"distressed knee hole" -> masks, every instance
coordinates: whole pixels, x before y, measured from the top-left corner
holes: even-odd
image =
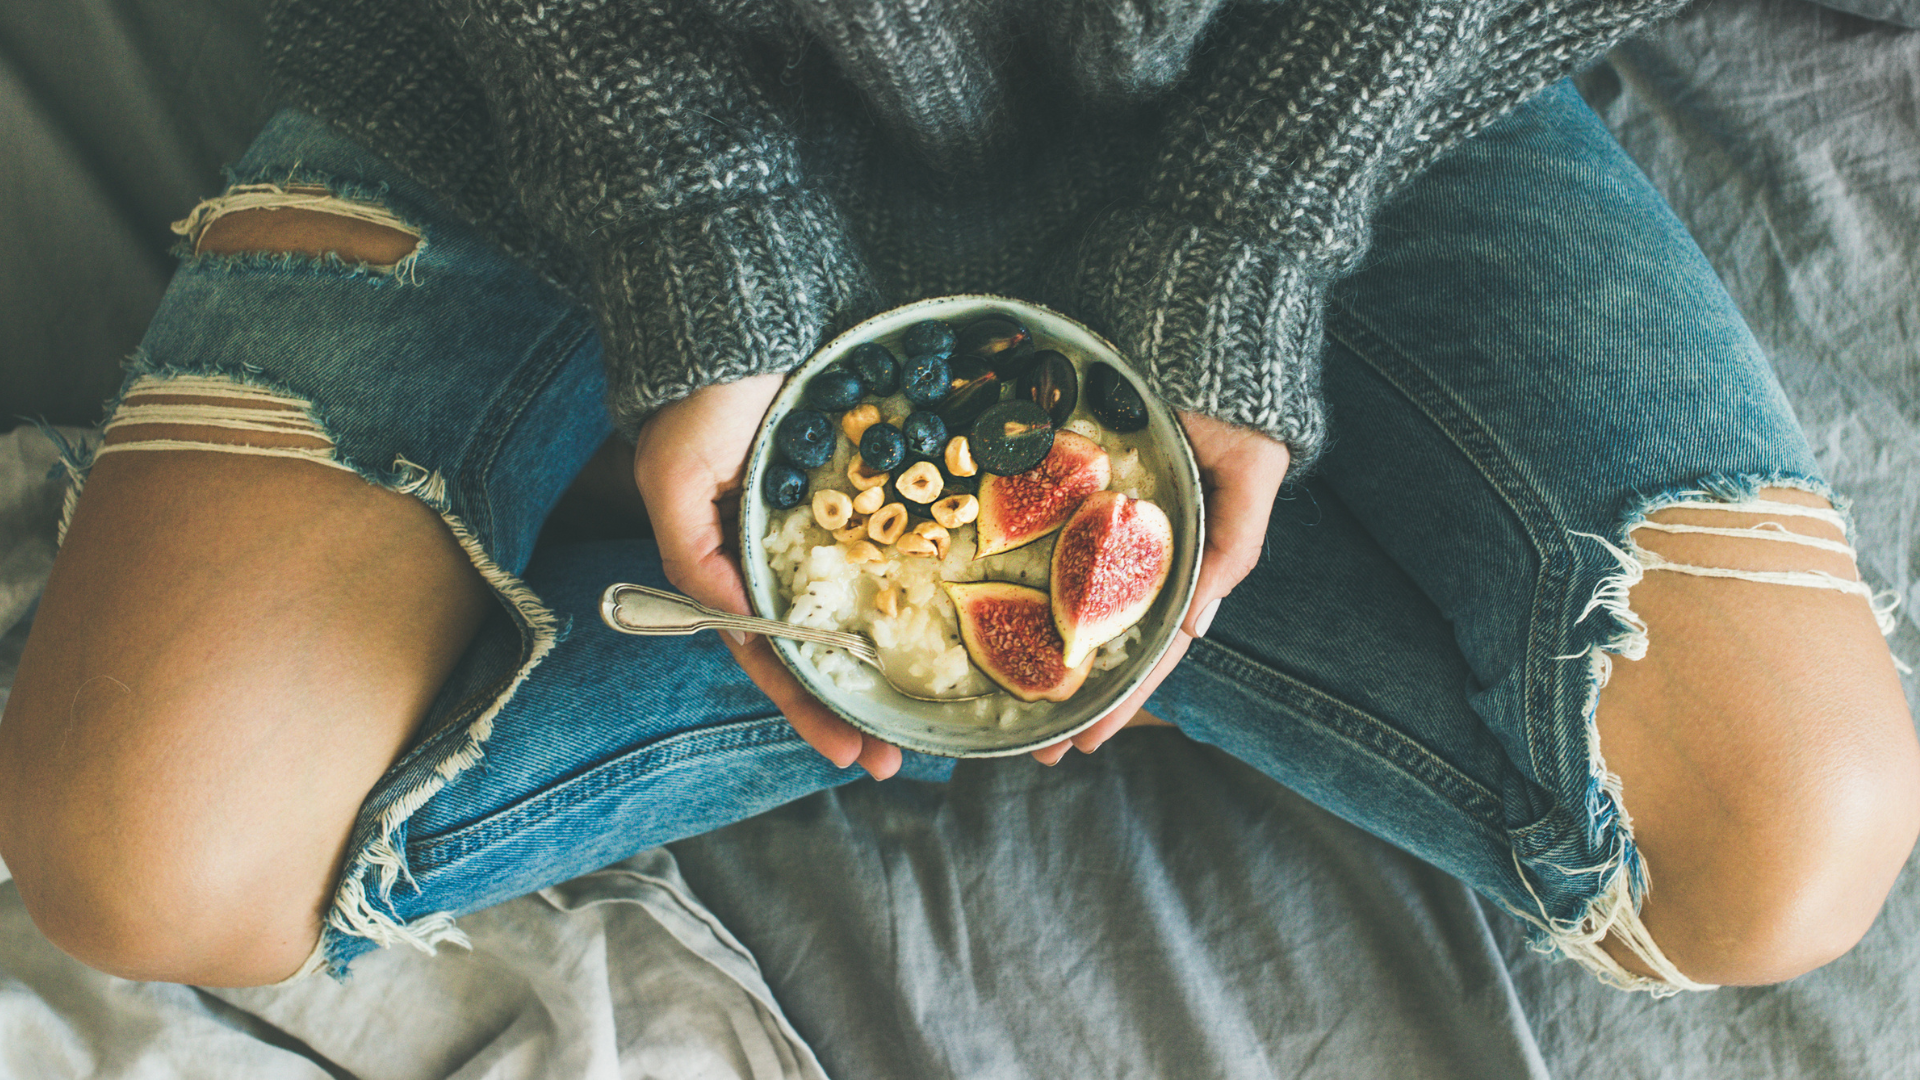
[[[237,185],[222,196],[201,202],[187,218],[174,224],[173,231],[187,237],[195,254],[232,255],[255,254],[286,254],[320,258],[330,255],[389,274],[405,270],[418,254],[423,242],[420,234],[385,208],[337,197],[322,187],[266,185]]]
[[[310,413],[310,403],[293,396],[215,376],[143,376],[133,384],[105,426],[101,454],[139,450],[196,450],[302,458],[333,464],[334,444]]]
[[[1765,489],[1752,500],[1736,503],[1688,501],[1661,509],[1629,528],[1629,540],[1641,550],[1656,557],[1652,568],[1685,571],[1692,568],[1712,568],[1730,575],[1802,574],[1821,575],[1856,584],[1860,578],[1841,515],[1821,496],[1793,489]]]
[[[1605,547],[1618,562],[1618,569],[1599,584],[1580,617],[1611,614],[1616,631],[1609,640],[1560,660],[1588,662],[1588,694],[1585,711],[1592,792],[1611,836],[1612,856],[1601,868],[1601,891],[1575,919],[1554,920],[1544,907],[1523,915],[1544,931],[1554,949],[1576,960],[1610,984],[1665,996],[1683,989],[1706,989],[1673,964],[1641,919],[1640,902],[1651,886],[1620,779],[1603,757],[1599,715],[1616,659],[1641,660],[1649,654],[1649,625],[1634,603],[1672,615],[1676,607],[1701,606],[1708,612],[1745,610],[1752,595],[1740,599],[1718,590],[1769,587],[1765,604],[1776,610],[1787,600],[1830,624],[1832,612],[1819,604],[1799,604],[1823,596],[1838,604],[1865,603],[1882,634],[1892,632],[1895,596],[1875,593],[1860,579],[1844,516],[1826,498],[1797,488],[1771,487],[1731,500],[1706,490],[1687,491],[1653,512],[1629,518],[1617,542],[1592,534],[1578,534]]]
[[[1630,591],[1651,573],[1828,591],[1855,596],[1866,602],[1883,636],[1892,634],[1898,595],[1890,591],[1877,594],[1860,578],[1853,549],[1848,542],[1845,519],[1825,498],[1799,489],[1768,488],[1745,500],[1724,501],[1699,491],[1627,525],[1624,547],[1617,547],[1600,537],[1580,534],[1603,543],[1620,562],[1621,571],[1600,586],[1584,614],[1603,609],[1634,629],[1604,650],[1637,660],[1646,652],[1646,628],[1631,607]]]

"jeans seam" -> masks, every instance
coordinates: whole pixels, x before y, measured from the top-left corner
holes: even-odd
[[[777,744],[793,738],[791,728],[782,717],[774,716],[682,731],[619,753],[477,821],[438,835],[410,840],[407,846],[409,866],[420,877],[488,848],[503,839],[518,835],[565,811],[637,776],[652,779],[705,755]]]
[[[1383,333],[1335,297],[1328,304],[1327,332],[1419,409],[1476,468],[1520,524],[1535,552],[1537,577],[1528,614],[1522,710],[1532,777],[1552,777],[1556,791],[1568,778],[1561,776],[1561,764],[1571,747],[1554,747],[1544,763],[1539,741],[1543,694],[1552,699],[1548,706],[1559,712],[1560,671],[1540,669],[1568,650],[1559,632],[1585,598],[1577,596],[1575,573],[1580,561],[1565,526],[1487,430]],[[1382,353],[1398,362],[1383,363]],[[1548,559],[1548,552],[1556,552],[1560,559]]]
[[[541,388],[551,381],[583,344],[592,330],[577,310],[571,312],[543,337],[535,349],[543,355],[539,363],[521,365],[489,411],[500,415],[490,417],[483,429],[492,433],[476,470],[463,470],[462,486],[476,497],[472,499],[486,520],[476,531],[496,540],[493,510],[487,481],[508,438]],[[538,377],[528,380],[520,376],[530,370],[538,370]],[[557,340],[565,342],[561,347],[548,347]]]
[[[1253,687],[1276,703],[1283,702],[1315,723],[1404,772],[1505,841],[1506,833],[1502,800],[1494,793],[1394,727],[1355,705],[1257,659],[1210,639],[1199,639],[1192,646],[1187,658],[1229,680]]]

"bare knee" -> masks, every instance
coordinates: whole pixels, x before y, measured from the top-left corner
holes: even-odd
[[[1675,968],[1698,983],[1731,984],[1777,983],[1822,966],[1849,950],[1868,931],[1920,833],[1920,746],[1889,654],[1867,603],[1857,595],[1820,588],[1653,573],[1632,590],[1631,604],[1648,626],[1646,659],[1616,663],[1599,705],[1601,753],[1622,782],[1622,799],[1651,880],[1641,915],[1651,938]],[[1681,534],[1648,543],[1667,557],[1694,565],[1773,571],[1816,570],[1847,579],[1855,573],[1847,554],[1737,537]],[[1751,527],[1769,516],[1721,512],[1699,518],[1701,525]],[[1826,503],[1799,492],[1770,492],[1771,499],[1824,507]],[[1786,514],[1778,527],[1839,539]],[[1632,969],[1649,972],[1617,942],[1608,950]],[[1684,511],[1663,520],[1686,522]]]
[[[298,971],[317,943],[320,923],[315,914],[275,910],[276,896],[243,874],[225,878],[185,871],[183,863],[204,861],[192,852],[176,850],[162,856],[149,849],[122,863],[106,864],[110,849],[84,852],[59,851],[34,855],[15,874],[23,904],[37,927],[58,948],[92,968],[124,979],[218,986],[251,986],[275,983]],[[56,838],[41,836],[25,840],[31,846]]]
[[[1724,821],[1676,830],[1669,823],[1639,829],[1637,838],[1652,870],[1651,886],[1640,912],[1646,928],[1669,962],[1694,981],[1722,985],[1756,985],[1783,982],[1826,965],[1852,949],[1869,931],[1920,834],[1920,779],[1910,761],[1885,767],[1836,770],[1819,789],[1804,789],[1778,799],[1775,821]],[[1645,974],[1649,970],[1616,946],[1614,955]]]
[[[22,740],[0,740],[0,854],[12,872],[27,913],[51,942],[86,965],[122,978],[216,985],[256,985],[278,981],[298,970],[317,940],[323,891],[312,869],[275,864],[256,817],[223,804],[209,784],[206,800],[167,784],[163,775],[148,786],[127,776],[138,764],[96,759],[91,767],[76,770],[58,761],[24,760]],[[33,702],[10,702],[5,728],[34,727]]]

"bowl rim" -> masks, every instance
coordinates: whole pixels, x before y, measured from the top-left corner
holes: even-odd
[[[1206,537],[1205,493],[1190,439],[1175,410],[1152,393],[1142,393],[1150,414],[1161,413],[1178,437],[1160,452],[1167,471],[1178,473],[1191,494],[1193,538],[1186,563],[1170,567],[1168,585],[1176,586],[1175,620],[1159,642],[1143,651],[1136,672],[1117,686],[1108,702],[1085,720],[1006,747],[963,749],[931,745],[909,733],[881,728],[837,705],[832,693],[823,693],[816,672],[800,656],[797,641],[768,637],[776,655],[806,691],[856,729],[905,749],[933,756],[962,759],[1016,756],[1069,739],[1107,718],[1145,682],[1174,643],[1196,590]],[[1107,355],[1087,356],[1090,361],[1113,362],[1137,384],[1145,383],[1144,375],[1109,339],[1078,320],[1034,301],[987,293],[962,293],[922,299],[878,312],[834,336],[788,372],[766,414],[760,417],[748,458],[739,510],[740,559],[749,608],[757,615],[776,620],[781,615],[760,609],[757,599],[759,581],[772,573],[751,523],[764,471],[773,459],[771,414],[781,398],[787,396],[802,373],[811,371],[824,355],[841,353],[876,336],[870,328],[879,323],[906,325],[912,313],[989,305],[1003,306],[1020,316],[1030,309],[1082,332]],[[829,682],[827,688],[835,693],[852,694]],[[967,312],[982,317],[989,312]]]

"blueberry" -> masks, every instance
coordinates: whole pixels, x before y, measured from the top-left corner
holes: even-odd
[[[836,435],[834,425],[824,413],[807,409],[795,409],[783,418],[775,431],[775,448],[782,457],[792,464],[804,469],[816,468],[824,464],[833,456]]]
[[[890,424],[882,422],[867,427],[860,440],[859,449],[861,459],[869,469],[891,471],[901,463],[906,453],[906,440],[899,429]]]
[[[903,431],[906,448],[915,455],[936,460],[941,457],[949,437],[947,426],[935,412],[913,412],[904,421]]]
[[[814,408],[831,412],[843,411],[858,403],[862,392],[860,379],[851,372],[835,368],[818,374],[806,385],[806,402]]]
[[[846,365],[856,375],[866,394],[882,397],[890,396],[898,390],[899,374],[898,364],[892,353],[883,346],[869,341],[854,348],[849,355]]]
[[[798,505],[807,497],[808,481],[806,474],[793,466],[781,463],[769,464],[763,479],[763,493],[768,504],[775,509],[787,509]]]
[[[937,320],[927,320],[913,325],[906,330],[901,340],[902,347],[909,356],[935,355],[949,358],[955,350],[956,335],[950,326]]]
[[[949,392],[950,369],[946,359],[935,354],[911,357],[904,368],[902,390],[911,402],[919,406],[929,406],[937,404]]]

